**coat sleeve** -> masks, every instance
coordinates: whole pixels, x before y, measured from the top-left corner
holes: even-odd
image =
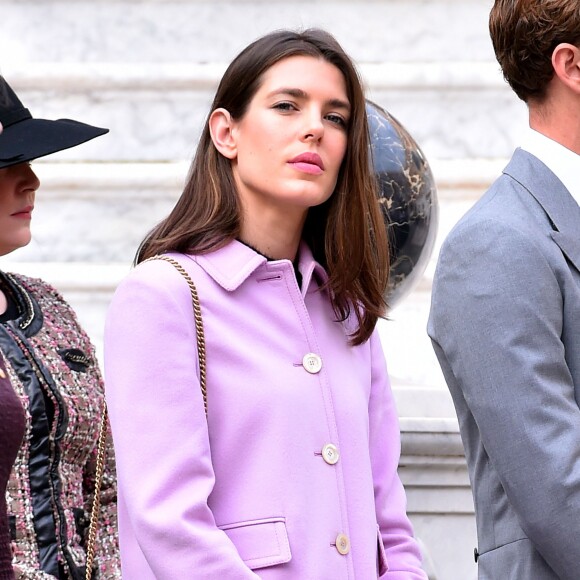
[[[580,534],[580,413],[562,339],[563,325],[563,296],[557,277],[545,255],[526,234],[488,219],[467,227],[458,228],[442,249],[434,286],[429,331],[448,383],[454,386],[472,415],[484,449],[527,536],[560,578],[578,577],[578,538]]]
[[[124,533],[130,534],[126,545],[136,543],[153,576],[158,580],[192,577],[193,571],[198,578],[226,578],[234,580],[258,578],[244,563],[226,534],[217,527],[207,501],[214,484],[207,425],[198,376],[198,362],[192,304],[188,286],[174,267],[162,260],[139,265],[117,290],[109,310],[105,333],[105,361],[106,391],[117,461],[119,500],[128,521],[120,521],[120,542],[124,577],[136,577],[132,567],[132,556],[123,553]]]
[[[414,537],[411,524],[406,514],[406,498],[403,486],[397,472],[400,455],[400,433],[397,413],[378,332],[376,330],[370,339],[372,384],[369,405],[369,430],[371,461],[373,474],[376,512],[382,546],[378,548],[383,549],[388,569],[380,568],[380,578],[387,580],[426,580],[427,576],[421,568],[421,557],[419,547]]]

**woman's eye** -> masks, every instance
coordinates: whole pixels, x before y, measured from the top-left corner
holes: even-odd
[[[328,114],[327,116],[326,114],[326,119],[335,124],[341,127],[346,128],[347,126],[347,121],[341,116],[337,114]]]
[[[273,108],[286,111],[295,110],[296,108],[292,103],[288,102],[282,102],[275,104]]]

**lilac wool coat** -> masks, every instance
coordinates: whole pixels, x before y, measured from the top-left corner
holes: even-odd
[[[134,269],[117,290],[108,315],[105,340],[106,391],[117,458],[119,529],[123,576],[126,580],[225,579],[327,580],[385,578],[391,580],[424,580],[419,552],[406,512],[405,492],[397,474],[400,446],[398,419],[377,332],[363,346],[349,347],[346,325],[336,322],[327,294],[319,289],[327,276],[305,245],[301,245],[299,268],[304,280],[300,289],[290,260],[270,261],[235,240],[223,248],[203,256],[174,255],[195,281],[202,305],[207,353],[208,417],[206,421],[198,377],[199,370],[192,305],[188,284],[171,264],[161,260],[145,262]]]

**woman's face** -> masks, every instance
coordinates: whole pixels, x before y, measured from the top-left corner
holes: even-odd
[[[31,236],[30,229],[31,215],[34,205],[35,193],[40,184],[38,179],[28,163],[21,163],[9,167],[0,169],[0,255],[5,255],[21,247],[25,246],[30,242]]]
[[[347,148],[347,132],[350,110],[345,80],[338,68],[322,59],[308,56],[292,56],[278,62],[264,73],[260,87],[252,99],[246,112],[240,120],[232,122],[232,133],[235,149],[231,158],[234,177],[245,211],[298,210],[305,214],[308,208],[324,203],[334,191],[338,175]]]

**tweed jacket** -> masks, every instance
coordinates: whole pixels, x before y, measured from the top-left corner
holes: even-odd
[[[480,580],[576,580],[580,575],[580,207],[562,183],[538,158],[518,148],[502,176],[456,226],[443,245],[434,282],[429,332],[455,404],[474,494],[478,536],[478,564]]]
[[[7,483],[17,454],[21,444],[25,426],[24,410],[18,397],[14,391],[8,377],[3,356],[0,352],[0,580],[14,580],[14,574],[12,564],[11,540],[9,529],[5,495]]]
[[[337,321],[326,292],[319,290],[327,275],[303,243],[300,253],[301,288],[290,260],[270,261],[239,242],[235,241],[206,255],[175,255],[196,283],[204,319],[207,353],[208,417],[206,421],[198,376],[196,337],[189,286],[172,265],[160,260],[139,264],[117,290],[106,322],[105,363],[107,397],[116,449],[119,480],[119,532],[124,577],[133,580],[213,579],[340,580],[353,579],[424,580],[419,553],[405,509],[405,494],[397,472],[400,449],[398,421],[378,334],[358,347],[349,347],[346,327]]]
[[[12,536],[13,562],[18,577],[33,580],[62,579],[79,580],[84,577],[85,550],[84,545],[93,493],[97,438],[104,397],[102,381],[92,345],[78,323],[74,312],[53,288],[39,280],[0,272],[3,286],[19,307],[20,313],[16,319],[0,324],[0,349],[6,360],[9,377],[25,408],[26,433],[8,484],[7,505]],[[110,445],[103,484],[97,559],[100,580],[120,578],[116,521],[116,487],[113,452]]]

